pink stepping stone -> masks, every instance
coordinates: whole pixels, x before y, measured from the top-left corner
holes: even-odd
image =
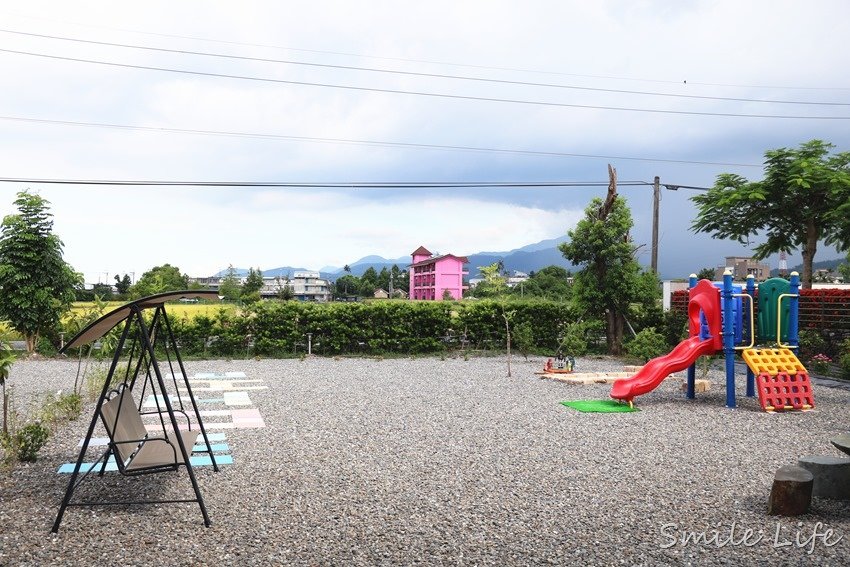
[[[241,409],[239,410],[231,410],[232,418],[235,427],[242,428],[261,428],[266,427],[258,409]]]

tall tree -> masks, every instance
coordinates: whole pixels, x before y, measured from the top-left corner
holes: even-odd
[[[230,264],[225,275],[220,281],[218,291],[220,296],[229,301],[237,301],[241,295],[242,286],[240,280],[237,275],[236,269]]]
[[[502,319],[505,323],[505,348],[508,356],[507,360],[508,364],[508,378],[511,378],[511,322],[516,313],[515,309],[508,310],[505,299],[508,293],[508,279],[504,273],[505,267],[500,260],[488,266],[479,266],[478,270],[481,274],[483,281],[478,284],[475,289],[483,286],[484,297],[489,297],[496,300],[502,312]]]
[[[243,296],[251,294],[257,293],[262,289],[265,284],[262,272],[259,267],[255,270],[250,267],[241,291]]]
[[[365,296],[370,296],[374,293],[378,286],[378,273],[373,267],[369,267],[364,272],[360,279],[361,283],[360,290],[361,294]]]
[[[291,285],[289,275],[282,277],[278,275],[275,279],[277,290],[277,298],[283,301],[288,301],[294,299],[294,293]]]
[[[382,267],[381,271],[378,273],[377,280],[377,287],[385,290],[389,292],[390,277],[391,273],[386,267]]]
[[[181,273],[179,268],[166,263],[160,266],[157,266],[142,274],[138,281],[130,288],[130,294],[134,297],[138,298],[165,292],[184,290],[188,288],[188,276]]]
[[[569,280],[572,277],[569,271],[559,266],[552,265],[543,268],[537,272],[532,272],[526,281],[512,289],[512,294],[530,297],[541,297],[557,301],[569,301],[572,292]]]
[[[706,279],[711,281],[714,280],[715,274],[715,269],[708,267],[704,267],[696,273],[697,279]]]
[[[348,274],[338,277],[335,283],[335,291],[337,297],[346,297],[350,295],[357,295],[360,293],[361,283],[360,279],[355,276]]]
[[[37,195],[24,191],[18,193],[15,202],[20,213],[6,216],[3,220],[0,241],[0,318],[9,321],[10,325],[24,337],[28,352],[33,353],[41,335],[58,327],[62,315],[69,309],[74,299],[74,288],[83,279],[62,258],[62,241],[52,233],[52,216],[48,208],[49,202]]]
[[[693,231],[709,233],[715,238],[733,239],[744,244],[751,236],[762,235],[767,239],[752,250],[754,258],[763,259],[771,254],[783,251],[788,252],[798,249],[802,251],[803,263],[802,286],[810,289],[813,275],[812,266],[819,240],[845,251],[850,247],[850,152],[830,154],[834,146],[819,140],[812,140],[795,149],[782,148],[767,151],[763,180],[752,182],[739,175],[727,173],[719,175],[713,188],[691,199],[698,205],[698,214],[692,225]]]
[[[845,259],[845,263],[840,264],[837,269],[842,278],[845,283],[850,283],[850,252],[848,252]]]
[[[393,287],[396,293],[400,291],[407,293],[409,289],[410,277],[408,270],[400,270],[397,265],[394,264],[392,268],[393,283]]]
[[[118,294],[122,296],[126,296],[129,292],[132,285],[131,279],[129,275],[125,274],[120,278],[118,274],[114,274],[114,279],[116,282],[115,287]]]
[[[606,324],[606,336],[609,354],[622,355],[625,323],[631,303],[653,303],[658,294],[657,279],[653,273],[643,272],[634,257],[635,248],[627,236],[633,224],[631,214],[624,198],[617,196],[615,187],[605,201],[595,197],[585,210],[585,217],[579,221],[575,229],[568,232],[571,241],[561,244],[559,248],[565,257],[575,264],[584,266],[574,277],[573,300],[580,309],[592,315],[604,317]]]
[[[97,297],[101,300],[110,300],[113,296],[112,286],[108,284],[104,283],[98,283],[93,285],[92,292],[93,296]]]
[[[482,280],[475,287],[473,291],[474,297],[483,298],[497,298],[508,294],[507,278],[503,273],[503,265],[500,261],[487,266],[479,266],[478,269],[481,275]]]
[[[17,360],[11,350],[4,343],[0,347],[0,388],[2,388],[2,408],[3,414],[2,433],[4,438],[8,437],[8,398],[5,386],[5,383],[10,374],[12,365]]]

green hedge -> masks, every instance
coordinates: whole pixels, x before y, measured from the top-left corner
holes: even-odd
[[[576,320],[570,304],[540,300],[501,302],[482,300],[460,302],[386,301],[348,303],[260,302],[234,314],[222,311],[215,317],[178,318],[171,321],[174,333],[182,352],[189,356],[244,356],[248,354],[273,357],[293,356],[306,351],[307,334],[312,333],[313,353],[327,355],[354,353],[371,354],[409,354],[432,353],[463,345],[478,349],[504,349],[505,327],[503,311],[510,317],[512,328],[525,322],[531,327],[534,348],[554,351],[567,324]]]

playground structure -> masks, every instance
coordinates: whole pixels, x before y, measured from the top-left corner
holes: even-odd
[[[814,403],[808,372],[793,352],[798,346],[799,275],[794,271],[789,279],[773,278],[759,284],[757,296],[753,275],[748,276],[745,293],[733,284],[731,271],[726,271],[721,284],[699,279],[692,273],[689,280],[688,324],[690,336],[668,354],[651,360],[633,376],[615,381],[610,397],[632,404],[635,397],[653,391],[670,373],[687,369],[686,398],[695,398],[696,361],[702,356],[724,353],[726,379],[726,407],[736,408],[735,379],[735,354],[740,351],[747,368],[746,397],[755,397],[757,388],[762,410],[813,409]],[[761,343],[775,343],[775,348],[755,348],[757,340]],[[756,319],[754,302],[757,297],[759,307]],[[745,306],[750,317],[744,317]]]
[[[575,359],[571,356],[566,356],[560,351],[559,351],[554,361],[550,357],[546,362],[544,368],[544,373],[573,373],[575,366]]]

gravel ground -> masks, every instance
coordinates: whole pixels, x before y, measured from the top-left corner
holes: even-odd
[[[533,374],[544,361],[514,362],[514,378],[506,378],[504,359],[311,359],[303,360],[248,360],[187,362],[188,373],[240,371],[271,386],[268,390],[248,393],[268,427],[226,431],[235,463],[215,473],[208,468],[195,469],[214,525],[204,529],[196,504],[68,509],[58,536],[49,533],[69,476],[56,474],[58,465],[76,458],[75,447],[89,422],[86,417],[53,436],[36,463],[0,473],[0,565],[91,565],[98,562],[133,564],[299,564],[320,565],[427,564],[736,565],[823,564],[846,565],[850,550],[850,503],[815,499],[810,513],[798,519],[766,516],[766,505],[774,470],[807,454],[837,454],[827,439],[850,428],[850,390],[815,386],[816,411],[770,415],[759,411],[757,400],[744,398],[742,376],[738,410],[726,409],[722,374],[712,370],[712,391],[686,401],[674,379],[639,400],[640,413],[582,414],[557,403],[567,399],[606,399],[610,385],[576,386],[540,379]],[[186,471],[128,479],[114,473],[85,481],[80,494],[185,495],[190,493]],[[70,361],[29,361],[15,364],[10,382],[20,400],[40,391],[72,388],[77,363]],[[579,359],[578,371],[619,370],[621,364],[605,359]],[[711,534],[718,529],[720,537],[705,543],[681,542],[688,532]]]

